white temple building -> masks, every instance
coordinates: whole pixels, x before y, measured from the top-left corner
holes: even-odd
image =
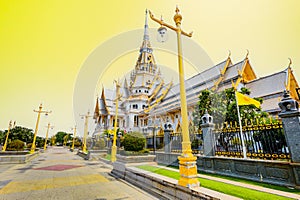
[[[143,132],[144,134],[151,133],[154,125],[162,132],[164,123],[168,122],[172,124],[175,131],[180,131],[181,113],[179,89],[179,84],[174,84],[171,82],[165,83],[163,76],[155,61],[152,48],[150,42],[147,19],[147,12],[146,15],[143,38],[136,64],[130,74],[130,78],[125,79],[120,89],[123,98],[119,101],[118,118],[118,127],[126,132],[133,131]],[[285,89],[290,91],[291,97],[299,101],[299,86],[296,80],[290,65],[282,71],[262,78],[257,78],[247,55],[244,59],[234,64],[229,55],[226,59],[214,66],[210,66],[204,71],[190,78],[185,81],[189,120],[192,125],[192,115],[194,108],[198,101],[198,96],[202,90],[209,89],[217,91],[232,87],[240,88],[245,87],[251,90],[251,97],[260,97],[264,99],[262,110],[268,112],[273,115],[277,115],[280,110],[278,104]],[[105,130],[109,130],[113,129],[115,113],[115,102],[116,96],[114,88],[109,89],[103,87],[97,99],[94,113],[94,117],[97,126],[95,132],[101,133]]]

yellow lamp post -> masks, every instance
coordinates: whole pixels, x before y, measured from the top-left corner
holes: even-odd
[[[116,83],[116,100],[115,98],[116,106],[115,116],[114,127],[114,132],[113,143],[111,153],[111,162],[115,162],[116,160],[117,147],[116,145],[117,129],[118,110],[118,101],[120,100],[121,96],[119,93],[120,88],[120,84],[119,81],[115,81],[117,80],[113,81]]]
[[[43,113],[45,113],[45,115],[49,115],[48,114],[52,112],[50,111],[42,111],[42,104],[40,104],[39,109],[40,110],[35,110],[33,111],[38,113],[38,117],[37,118],[35,130],[34,135],[33,142],[31,147],[30,154],[34,153],[35,152],[36,144],[35,146],[37,131],[38,133],[38,127],[40,118],[40,114]]]
[[[88,131],[88,118],[93,116],[90,115],[90,113],[88,110],[87,115],[79,115],[85,118],[85,123],[84,132],[83,143],[83,147],[82,151],[86,153],[87,153],[87,147],[86,143]]]
[[[46,135],[44,146],[44,150],[46,150],[47,146],[48,135],[50,127],[52,130],[54,126],[50,126],[50,123],[48,123]]]
[[[3,147],[2,150],[4,153],[6,150],[8,141],[8,137],[10,132],[11,127],[12,129],[13,127],[14,129],[15,123],[14,121],[14,125],[12,128],[12,121],[10,121],[9,124],[8,129],[8,133],[7,131],[5,142]]]
[[[176,7],[174,19],[176,26],[176,28],[154,17],[154,15],[149,11],[151,19],[161,25],[161,27],[166,27],[176,32],[177,33],[178,55],[179,78],[180,84],[180,93],[181,105],[182,127],[182,135],[183,139],[182,144],[182,154],[178,157],[179,163],[180,178],[178,182],[178,185],[191,188],[192,187],[199,186],[199,183],[197,179],[197,167],[196,162],[197,158],[192,154],[190,138],[189,139],[188,119],[187,110],[186,95],[184,77],[183,61],[182,56],[182,52],[181,35],[184,35],[190,37],[192,36],[192,32],[188,34],[181,29],[181,25],[182,17],[179,13],[178,7]]]
[[[74,128],[71,129],[75,131],[74,132],[72,144],[71,151],[74,151],[74,147],[76,134],[76,128],[77,130],[76,126],[76,124]]]

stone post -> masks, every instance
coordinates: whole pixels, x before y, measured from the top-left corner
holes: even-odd
[[[281,110],[279,114],[279,116],[282,120],[286,139],[290,154],[291,154],[291,161],[296,163],[300,163],[300,114],[298,102],[290,97],[289,92],[290,91],[285,91],[283,97],[283,99],[278,104]]]
[[[201,120],[202,122],[201,126],[203,135],[203,150],[204,156],[215,156],[215,138],[213,133],[214,125],[213,121],[213,117],[208,114],[206,110],[206,113],[202,116]]]
[[[164,152],[166,153],[170,153],[171,151],[171,147],[170,134],[171,134],[173,130],[172,129],[172,125],[170,123],[166,123],[164,126]]]

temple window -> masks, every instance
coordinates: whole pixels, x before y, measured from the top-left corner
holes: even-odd
[[[138,116],[135,115],[134,118],[134,127],[138,127],[139,123],[139,119]]]

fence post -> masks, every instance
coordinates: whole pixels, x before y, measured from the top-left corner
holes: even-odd
[[[173,130],[172,129],[172,125],[170,123],[166,123],[164,126],[164,152],[166,153],[170,153],[171,151],[170,135]]]
[[[284,91],[283,99],[278,104],[281,110],[280,114],[279,112],[279,117],[282,118],[282,119],[284,130],[285,135],[288,148],[291,155],[291,161],[299,163],[300,161],[300,114],[298,102],[290,97],[289,92],[290,91]]]
[[[213,133],[214,125],[213,121],[213,117],[207,113],[207,110],[206,112],[201,118],[202,123],[201,125],[203,136],[203,152],[204,156],[215,156],[215,138]]]

